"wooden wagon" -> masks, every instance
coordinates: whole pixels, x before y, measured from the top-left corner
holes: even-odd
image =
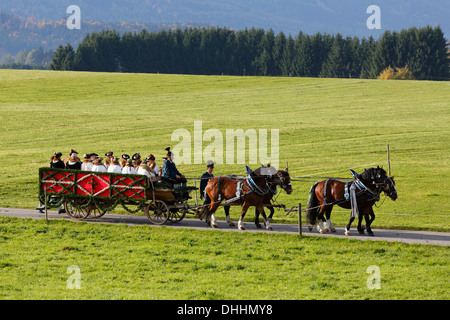
[[[74,219],[81,220],[88,218],[98,218],[120,205],[131,214],[142,210],[153,224],[163,224],[168,220],[174,223],[181,221],[187,213],[198,214],[199,210],[199,205],[188,205],[189,192],[198,189],[194,187],[182,187],[176,188],[157,177],[148,178],[144,175],[111,173],[49,168],[39,168],[39,199],[47,208],[63,206],[67,214]]]

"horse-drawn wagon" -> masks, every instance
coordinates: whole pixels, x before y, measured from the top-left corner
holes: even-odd
[[[163,224],[168,220],[174,223],[181,221],[187,213],[198,214],[199,207],[195,205],[188,205],[189,192],[198,189],[194,187],[180,187],[176,188],[157,177],[149,178],[143,175],[111,173],[49,168],[39,168],[39,199],[47,208],[64,206],[65,212],[71,217],[78,220],[82,220],[89,217],[98,218],[120,205],[131,214],[142,210],[153,224]]]

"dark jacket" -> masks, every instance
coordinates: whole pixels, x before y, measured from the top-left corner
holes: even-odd
[[[162,168],[162,177],[170,179],[175,179],[176,177],[176,175],[182,175],[177,169],[175,163],[170,161],[171,160],[166,160],[163,165]]]
[[[50,163],[50,167],[53,168],[58,168],[65,169],[65,166],[63,161],[61,160],[59,160],[56,162],[51,161]]]
[[[213,174],[209,173],[210,172],[206,172],[201,176],[200,189],[200,195],[203,195],[209,180],[213,178],[214,177]]]

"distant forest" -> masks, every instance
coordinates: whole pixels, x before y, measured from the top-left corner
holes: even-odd
[[[120,36],[118,32],[109,30],[88,34],[75,50],[69,43],[65,46],[61,45],[57,48],[50,67],[54,70],[103,71],[110,72],[153,73],[215,75],[289,76],[310,77],[371,78],[376,78],[386,67],[401,68],[407,67],[416,79],[447,80],[449,76],[449,56],[446,46],[446,40],[440,27],[425,27],[423,28],[412,28],[398,32],[386,31],[379,40],[344,37],[339,34],[334,35],[324,34],[307,35],[301,32],[295,37],[287,36],[282,32],[275,34],[272,30],[248,29],[238,31],[222,28],[190,28],[150,32],[146,30],[136,33],[127,32]]]

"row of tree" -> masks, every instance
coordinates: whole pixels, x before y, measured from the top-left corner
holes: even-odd
[[[56,51],[50,68],[57,70],[67,70],[121,72],[192,74],[221,75],[301,76],[322,77],[346,77],[375,78],[387,67],[400,68],[407,66],[416,79],[449,79],[449,57],[446,46],[446,40],[440,27],[424,27],[392,32],[386,31],[379,40],[343,36],[339,34],[334,35],[324,34],[307,35],[301,32],[295,37],[254,28],[237,31],[223,28],[202,28],[167,30],[155,32],[142,31],[138,33],[127,32],[120,36],[118,32],[109,30],[87,35],[75,50],[69,43],[65,46],[60,45]]]

